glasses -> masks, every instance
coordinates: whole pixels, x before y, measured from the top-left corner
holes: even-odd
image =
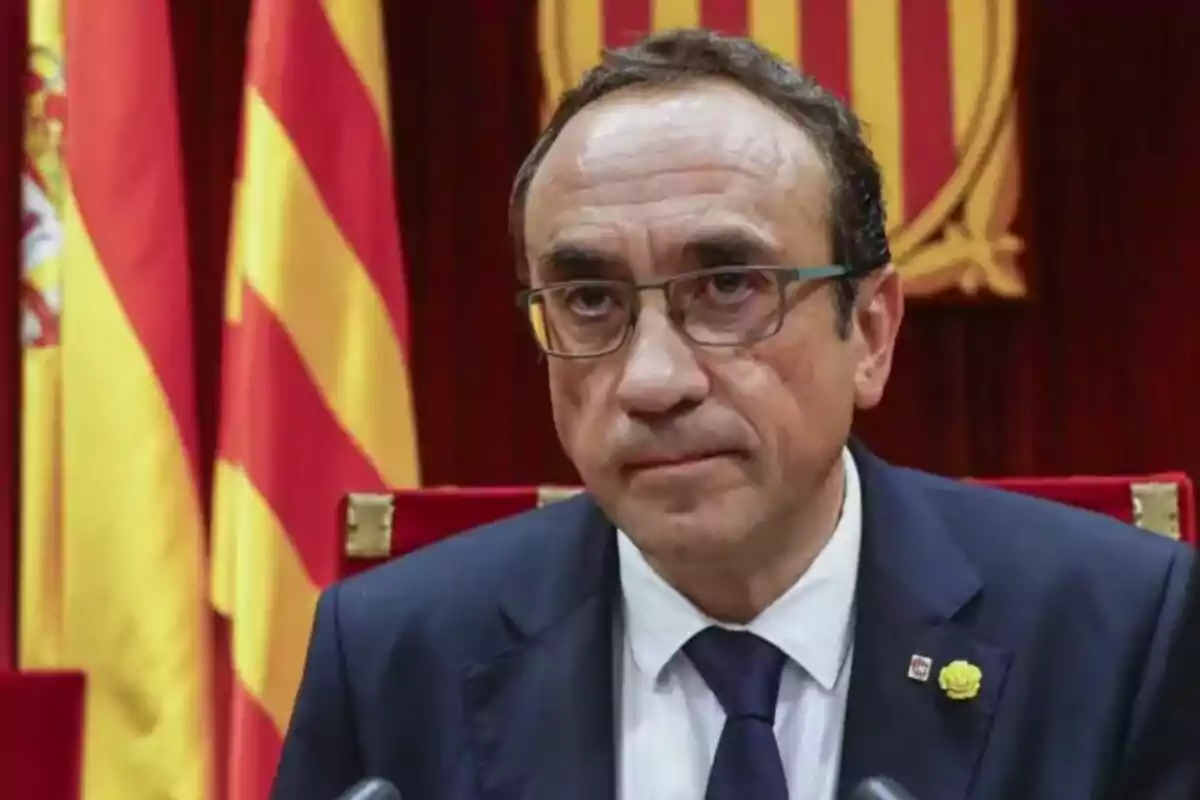
[[[547,355],[560,358],[595,358],[615,351],[625,344],[637,322],[642,291],[662,290],[671,322],[686,338],[699,345],[713,347],[749,345],[778,333],[786,310],[787,289],[790,284],[846,276],[849,269],[840,265],[805,267],[772,267],[744,266],[716,268],[682,274],[660,281],[640,284],[622,280],[596,279],[565,281],[518,293],[518,306],[527,314],[537,343]]]

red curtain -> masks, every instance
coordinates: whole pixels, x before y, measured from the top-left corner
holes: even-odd
[[[5,711],[0,717],[0,784],[8,797],[36,797],[40,800],[78,800],[82,781],[83,730],[86,685],[83,673],[69,672],[10,673],[0,669],[0,707]]]
[[[1113,0],[1027,0],[1021,3],[1019,84],[1023,162],[1019,231],[1028,245],[1025,260],[1038,277],[1037,297],[1030,303],[990,308],[916,309],[904,326],[895,377],[883,408],[863,420],[864,436],[888,457],[951,474],[996,475],[1135,472],[1177,468],[1200,477],[1200,318],[1194,307],[1200,284],[1200,241],[1194,220],[1200,179],[1200,68],[1195,44],[1200,36],[1200,6],[1190,0],[1160,0],[1150,5]]]
[[[1200,6],[1191,0],[1160,0],[1152,7],[1120,0],[1020,0],[1020,82],[1024,196],[1018,224],[1037,283],[1035,299],[1027,303],[914,307],[905,323],[895,376],[884,407],[862,419],[862,433],[885,457],[955,475],[1103,473],[1180,469],[1200,478],[1200,316],[1193,310],[1200,292],[1200,237],[1193,219],[1200,176],[1200,59]],[[539,80],[534,0],[444,2],[387,3],[396,141],[396,175],[412,290],[415,351],[413,373],[425,480],[432,484],[524,484],[575,479],[555,442],[540,365],[511,300],[516,288],[505,223],[508,182],[538,131]],[[202,436],[209,455],[215,443],[222,282],[249,0],[173,0],[194,274]],[[8,20],[17,1],[0,10],[0,87],[0,251],[4,325],[13,332],[19,93],[19,40]],[[15,335],[9,334],[0,373],[5,485],[12,485]],[[0,525],[0,656],[4,655],[4,626],[11,618],[11,526]]]

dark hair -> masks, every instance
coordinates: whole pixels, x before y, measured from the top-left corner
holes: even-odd
[[[510,227],[517,250],[518,270],[522,278],[528,277],[523,238],[525,200],[534,174],[564,127],[580,110],[604,96],[629,86],[660,86],[706,78],[722,78],[737,84],[784,112],[809,135],[826,162],[833,184],[831,202],[831,239],[835,261],[849,268],[850,276],[839,282],[837,295],[841,329],[847,330],[858,278],[890,262],[879,166],[863,138],[860,120],[843,103],[809,77],[749,39],[729,37],[701,29],[681,29],[653,34],[628,47],[604,52],[601,62],[585,74],[579,85],[563,94],[548,124],[516,175],[510,199]]]

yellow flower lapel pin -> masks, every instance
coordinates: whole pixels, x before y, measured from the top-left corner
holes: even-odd
[[[948,698],[956,701],[969,700],[975,698],[979,694],[982,681],[982,672],[979,667],[967,661],[961,660],[954,660],[940,670],[938,677],[938,684]]]

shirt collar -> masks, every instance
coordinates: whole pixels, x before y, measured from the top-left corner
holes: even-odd
[[[793,586],[746,626],[724,626],[751,631],[775,645],[807,672],[825,691],[833,689],[850,649],[853,601],[856,587],[862,523],[861,489],[857,469],[848,450],[843,451],[845,482],[842,513],[828,542],[807,570]],[[686,642],[703,629],[719,623],[708,617],[661,577],[625,533],[618,530],[618,547],[625,627],[636,666],[656,680]]]

